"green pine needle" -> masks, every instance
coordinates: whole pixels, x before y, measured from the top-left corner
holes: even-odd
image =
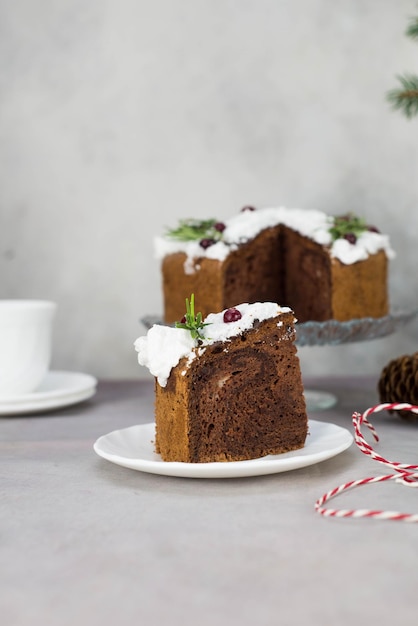
[[[406,34],[407,36],[412,38],[413,39],[418,39],[418,17],[415,17],[411,18],[408,26],[406,30]]]
[[[363,219],[358,217],[352,213],[347,214],[342,216],[338,216],[334,218],[334,223],[329,231],[331,234],[334,241],[343,237],[348,234],[354,234],[357,236],[369,229],[368,226]]]
[[[202,322],[202,315],[200,312],[195,315],[194,304],[194,294],[192,294],[190,300],[186,297],[186,308],[185,321],[178,322],[174,323],[176,328],[182,328],[190,331],[191,335],[193,339],[202,339],[206,338],[201,334],[201,329],[210,324]]]
[[[410,74],[396,76],[401,86],[387,92],[386,97],[394,110],[400,110],[408,119],[418,115],[418,76]],[[406,36],[418,41],[418,17],[411,17],[405,32]]]
[[[387,99],[391,104],[393,109],[402,111],[407,118],[411,118],[418,114],[418,76],[410,75],[402,75],[397,77],[401,85],[401,88],[391,90],[387,94]]]
[[[209,238],[219,240],[222,238],[222,233],[215,229],[215,225],[218,221],[214,219],[201,220],[191,219],[187,219],[183,220],[180,220],[179,225],[177,228],[167,230],[167,236],[174,239],[182,241],[198,241],[205,238]]]

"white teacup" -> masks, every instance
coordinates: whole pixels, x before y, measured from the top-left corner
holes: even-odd
[[[43,380],[49,368],[51,356],[52,324],[57,305],[52,301],[36,300],[0,300],[0,397],[11,396],[33,392]]]

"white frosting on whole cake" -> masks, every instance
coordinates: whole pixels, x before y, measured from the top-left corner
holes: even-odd
[[[334,217],[318,210],[314,210],[280,207],[274,207],[243,211],[224,221],[225,227],[222,240],[217,242],[205,249],[200,246],[198,241],[181,241],[167,236],[154,238],[155,256],[160,259],[170,254],[178,252],[186,253],[185,273],[191,273],[195,271],[193,259],[205,257],[222,261],[241,244],[253,239],[264,229],[282,224],[305,236],[328,249],[331,256],[346,265],[352,264],[365,259],[370,255],[376,253],[380,250],[384,250],[389,258],[393,258],[394,254],[387,235],[367,231],[359,235],[355,243],[351,243],[344,239],[338,239],[333,242],[330,230],[334,222]]]
[[[264,229],[281,224],[285,225],[317,242],[322,245],[329,245],[331,242],[331,236],[329,230],[333,222],[333,218],[322,212],[314,210],[292,209],[284,207],[276,207],[274,208],[267,208],[250,211],[243,211],[237,214],[225,222],[224,240],[228,243],[242,243],[252,239]]]
[[[209,314],[203,322],[209,324],[200,330],[203,339],[198,340],[192,338],[189,330],[154,324],[147,334],[138,338],[134,343],[135,349],[138,353],[138,360],[139,364],[147,367],[152,375],[156,377],[159,384],[165,387],[172,368],[176,366],[184,356],[190,361],[197,357],[196,348],[203,349],[207,346],[219,341],[226,342],[232,338],[239,335],[253,327],[255,320],[261,321],[276,317],[281,314],[291,312],[290,307],[282,307],[272,302],[250,304],[246,303],[234,307],[241,313],[241,319],[230,322],[223,322],[223,316],[225,311]],[[283,323],[278,320],[278,327]]]
[[[384,250],[389,258],[394,258],[394,251],[391,249],[388,236],[373,232],[366,231],[359,235],[354,245],[345,239],[341,238],[334,241],[331,250],[332,257],[339,259],[343,264],[348,265],[367,259],[370,255],[375,254],[380,250]]]

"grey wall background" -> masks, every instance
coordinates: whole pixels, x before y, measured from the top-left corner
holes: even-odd
[[[182,217],[227,217],[247,203],[318,208],[334,214],[353,209],[390,234],[398,255],[391,268],[391,299],[394,307],[418,307],[416,253],[418,222],[418,119],[410,121],[390,110],[384,94],[396,84],[395,74],[418,71],[418,45],[404,36],[408,18],[418,12],[417,3],[409,0],[181,0],[92,0],[88,3],[80,0],[0,0],[0,298],[44,297],[57,301],[53,368],[88,372],[101,377],[149,376],[138,364],[132,343],[144,330],[138,320],[145,314],[162,312],[159,266],[153,257],[152,237]],[[378,373],[389,358],[417,350],[418,327],[415,322],[389,338],[359,344],[299,350],[304,374]]]

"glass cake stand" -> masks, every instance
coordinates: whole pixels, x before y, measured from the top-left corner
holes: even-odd
[[[340,322],[336,320],[329,320],[321,322],[311,321],[296,324],[296,342],[297,347],[312,346],[335,346],[350,343],[367,341],[391,335],[399,330],[418,315],[418,310],[408,312],[399,310],[381,318],[364,318],[354,319],[344,322]],[[324,391],[305,389],[305,398],[308,412],[327,409],[337,405],[337,398],[334,394]],[[161,317],[154,315],[147,315],[140,319],[147,330],[155,324],[162,324]]]
[[[311,321],[296,324],[296,344],[301,347],[306,346],[335,346],[350,343],[366,341],[384,337],[392,334],[399,330],[418,315],[418,310],[412,311],[395,311],[382,318],[360,318],[342,322],[335,320],[329,320],[321,322]],[[305,398],[308,411],[322,410],[330,408],[337,404],[337,397],[333,394],[323,391],[305,389]]]
[[[365,318],[354,319],[344,322],[340,322],[336,320],[328,320],[323,322],[311,321],[296,324],[296,331],[297,335],[296,342],[298,346],[342,345],[340,344],[370,340],[387,336],[393,334],[418,315],[418,310],[409,312],[401,311],[396,311],[382,318],[373,318],[369,317]]]

